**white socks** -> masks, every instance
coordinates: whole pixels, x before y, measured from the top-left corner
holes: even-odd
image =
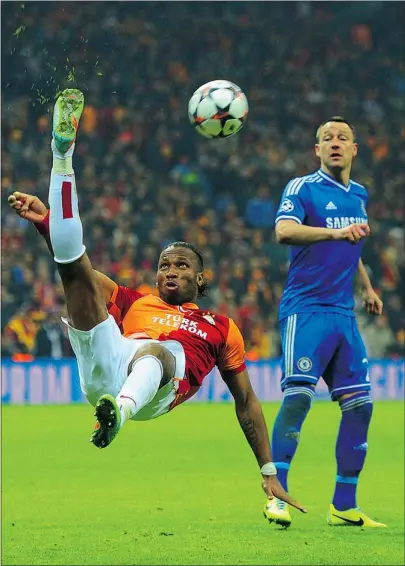
[[[125,421],[130,419],[154,398],[158,390],[163,374],[163,367],[161,362],[153,355],[146,355],[137,359],[134,363],[131,371],[116,399],[121,411],[121,427]]]
[[[74,172],[72,166],[72,157],[74,149],[74,144],[65,155],[61,155],[56,149],[52,140],[53,162],[53,166],[51,174],[49,193],[50,219],[50,237],[54,253],[54,260],[59,263],[71,263],[80,258],[85,252],[85,247],[83,244],[83,229],[79,214]]]
[[[75,146],[74,142],[65,154],[62,154],[56,149],[55,144],[52,138],[51,147],[53,155],[53,171],[59,174],[70,175],[74,174],[72,163],[72,157],[74,152]]]

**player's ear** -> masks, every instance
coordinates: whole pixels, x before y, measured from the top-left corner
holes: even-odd
[[[359,144],[355,143],[353,145],[353,157],[357,155],[358,151],[358,145]]]
[[[320,148],[319,144],[315,144],[315,155],[318,157],[320,157]]]
[[[197,272],[197,285],[200,286],[204,283],[204,276],[203,272],[199,272],[198,274]]]

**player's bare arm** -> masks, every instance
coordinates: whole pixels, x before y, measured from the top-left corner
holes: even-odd
[[[262,473],[263,480],[261,485],[269,498],[276,497],[292,505],[301,511],[306,512],[305,508],[287,494],[279,482],[275,473],[271,475],[267,475],[265,466],[272,463],[272,455],[267,427],[259,401],[251,385],[247,370],[243,370],[242,372],[234,373],[230,371],[222,372],[222,377],[227,385],[235,401],[235,408],[237,417],[244,434],[255,456]]]
[[[369,314],[376,315],[381,315],[383,311],[383,302],[374,290],[370,279],[366,269],[361,258],[360,258],[358,266],[357,274],[359,278],[363,288],[364,292],[364,307]]]
[[[21,217],[34,224],[39,225],[44,223],[49,213],[49,211],[43,202],[36,196],[16,191],[8,197],[8,202],[11,208]],[[104,294],[105,303],[108,304],[116,285],[114,281],[104,274],[96,270],[93,270],[98,280],[102,287]],[[50,252],[53,256],[53,250],[49,232],[49,230],[44,230],[40,232],[43,236]]]
[[[276,225],[275,231],[278,243],[289,245],[306,245],[323,241],[338,240],[346,241],[355,244],[359,243],[362,239],[370,235],[370,229],[368,224],[352,224],[344,228],[338,229],[302,225],[293,220],[280,220]]]

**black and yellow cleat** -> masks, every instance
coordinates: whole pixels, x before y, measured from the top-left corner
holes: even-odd
[[[354,508],[344,511],[340,511],[335,508],[331,503],[327,515],[327,523],[331,526],[348,526],[366,528],[386,528],[387,525],[377,522],[370,518],[359,508]]]
[[[95,414],[97,421],[92,435],[89,441],[99,448],[104,448],[108,446],[119,432],[121,421],[121,415],[120,410],[115,399],[112,395],[107,394],[100,397],[95,406]]]

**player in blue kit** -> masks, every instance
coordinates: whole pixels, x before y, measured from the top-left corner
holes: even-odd
[[[361,259],[363,240],[370,235],[366,210],[368,199],[367,191],[362,185],[350,179],[352,162],[358,151],[354,128],[342,117],[332,117],[322,124],[317,130],[315,152],[321,163],[320,169],[313,174],[291,180],[285,188],[276,217],[276,234],[278,242],[291,246],[289,272],[279,311],[279,319],[282,344],[282,380],[283,400],[274,425],[272,442],[274,459],[280,481],[286,490],[288,471],[297,447],[301,428],[312,402],[317,382],[322,377],[328,386],[332,399],[340,404],[342,415],[336,446],[337,473],[334,497],[326,517],[330,525],[346,525],[368,527],[383,527],[387,526],[371,519],[357,506],[356,493],[359,475],[363,467],[368,447],[367,435],[372,413],[367,356],[355,319],[353,290],[355,276],[357,272],[365,289],[365,306],[370,314],[378,315],[382,313],[382,302],[374,291]],[[287,504],[274,498],[266,504],[264,512],[269,521],[288,527],[292,522]]]

